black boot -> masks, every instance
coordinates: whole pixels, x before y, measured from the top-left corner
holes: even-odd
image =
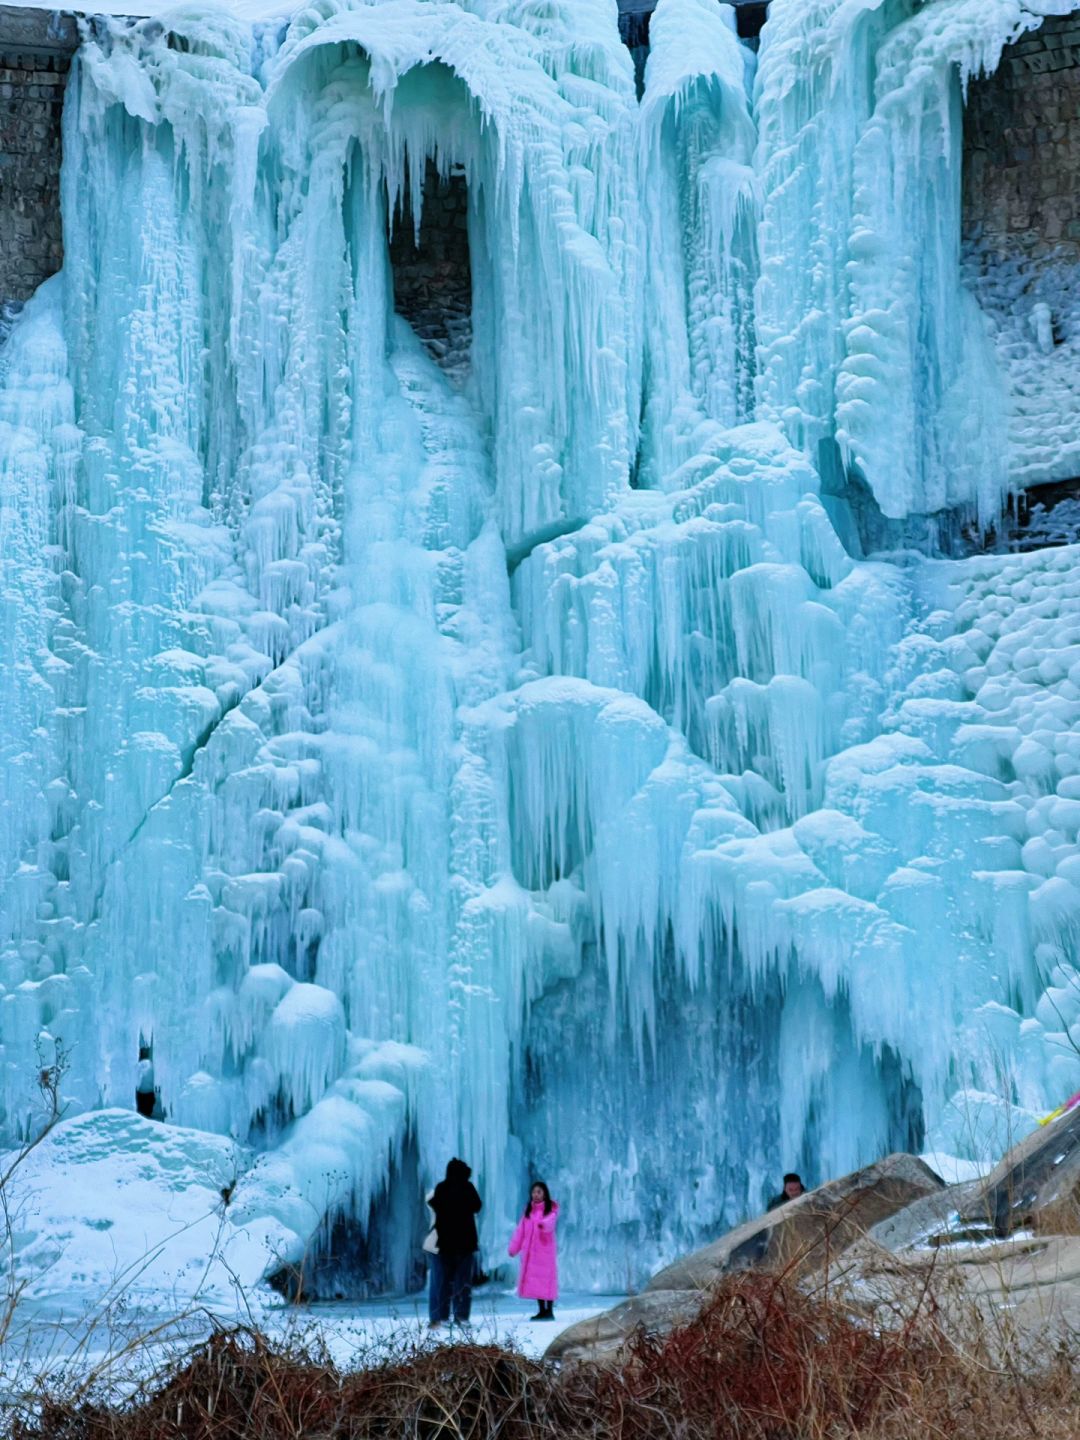
[[[554,1321],[553,1301],[540,1301],[541,1310],[538,1319],[549,1321]]]
[[[537,1302],[539,1308],[537,1313],[530,1320],[534,1322],[546,1319],[546,1302],[541,1300]]]

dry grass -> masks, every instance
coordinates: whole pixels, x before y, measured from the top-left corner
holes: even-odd
[[[1070,1194],[1056,1202],[1041,1208],[1033,1223],[1034,1233],[1045,1236],[1080,1236],[1080,1203],[1075,1194]]]
[[[747,1274],[724,1281],[694,1321],[664,1336],[635,1335],[618,1365],[552,1365],[494,1346],[414,1347],[355,1373],[341,1373],[318,1354],[277,1351],[252,1331],[218,1333],[166,1376],[123,1407],[31,1395],[10,1432],[14,1440],[431,1440],[740,1440],[1020,1440],[1080,1436],[1080,1388],[1067,1357],[1035,1377],[994,1368],[977,1348],[960,1350],[943,1338],[929,1291],[899,1327],[883,1332],[829,1296],[810,1296],[783,1278]]]

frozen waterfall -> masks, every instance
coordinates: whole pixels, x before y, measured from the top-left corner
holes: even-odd
[[[967,85],[1066,0],[775,0],[756,55],[716,0],[658,0],[641,98],[610,0],[317,0],[284,23],[196,7],[87,28],[64,103],[64,270],[40,288],[0,349],[0,1131],[12,1143],[30,1128],[40,1056],[64,1046],[71,1111],[132,1106],[139,1043],[149,1042],[167,1121],[235,1139],[246,1157],[228,1213],[266,1238],[266,1274],[313,1255],[328,1288],[404,1289],[416,1281],[425,1188],[456,1152],[471,1161],[486,1198],[482,1244],[493,1263],[532,1173],[560,1196],[574,1284],[621,1287],[759,1206],[784,1168],[827,1179],[894,1148],[963,1147],[1006,1109],[1049,1108],[1080,1084],[1080,558],[1068,547],[1017,555],[862,555],[865,521],[992,525],[1010,488],[1008,381],[960,260],[960,138]]]

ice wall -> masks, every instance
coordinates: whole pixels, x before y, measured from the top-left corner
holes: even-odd
[[[643,431],[635,481],[645,488],[662,488],[695,448],[695,427],[705,419],[731,425],[752,417],[754,364],[753,286],[756,275],[757,180],[751,162],[756,132],[746,99],[752,58],[736,37],[733,9],[707,0],[668,0],[652,15],[645,90],[639,112],[639,182],[645,226],[644,262],[649,278],[642,305],[645,333]]]
[[[139,1040],[149,1038],[167,1119],[245,1146],[229,1223],[268,1237],[267,1272],[318,1251],[354,1287],[403,1288],[416,1281],[423,1192],[453,1152],[466,1154],[485,1193],[484,1253],[494,1261],[530,1173],[543,1173],[565,1202],[566,1263],[575,1282],[618,1287],[756,1206],[792,1164],[818,1179],[931,1135],[958,1150],[1008,1102],[1030,1110],[1075,1087],[1073,943],[1079,912],[1071,550],[998,561],[855,560],[838,535],[861,484],[888,517],[943,508],[987,518],[1002,497],[999,379],[980,313],[958,279],[958,116],[965,75],[990,64],[1037,7],[938,0],[913,15],[902,4],[775,0],[756,73],[723,5],[659,0],[641,100],[608,3],[322,2],[279,28],[195,10],[94,31],[76,61],[65,113],[66,269],[29,304],[0,355],[3,653],[0,950],[0,1119],[12,1138],[31,1125],[37,1053],[64,1044],[71,1106],[132,1105]],[[469,364],[448,374],[394,310],[389,233],[405,211],[419,224],[427,170],[464,176],[472,307]]]
[[[997,514],[1008,485],[1005,389],[986,319],[960,277],[959,230],[963,98],[969,77],[995,69],[1004,46],[1045,17],[1071,9],[1063,0],[942,0],[922,7],[908,0],[815,0],[807,5],[773,6],[756,89],[764,205],[760,239],[762,266],[757,302],[761,363],[759,397],[763,412],[783,425],[794,444],[831,469],[833,445],[846,468],[859,471],[885,518],[892,519],[962,508],[985,526]],[[807,260],[800,270],[788,263],[794,250]]]

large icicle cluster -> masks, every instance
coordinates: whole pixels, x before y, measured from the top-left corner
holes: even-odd
[[[1051,15],[1070,12],[1068,0],[857,0],[814,0],[798,6],[781,2],[772,8],[757,86],[763,188],[758,334],[762,349],[761,406],[803,448],[818,454],[825,478],[837,463],[833,450],[865,480],[884,516],[893,519],[963,507],[984,524],[994,521],[1009,483],[1004,385],[985,317],[961,279],[959,211],[963,97],[970,77],[995,69],[1005,44]]]
[[[1080,756],[1074,743],[1080,611],[1069,550],[959,563],[851,558],[867,487],[886,517],[996,514],[1010,473],[1001,378],[986,320],[959,277],[959,121],[965,82],[1054,4],[1015,0],[774,0],[758,64],[713,0],[659,0],[641,102],[608,0],[321,0],[279,28],[194,10],[93,30],[76,60],[64,113],[65,268],[29,304],[0,352],[0,640],[9,682],[0,696],[0,1123],[11,1140],[27,1131],[40,1056],[63,1044],[75,1110],[132,1104],[139,1043],[149,1041],[167,1119],[245,1147],[228,1223],[260,1238],[268,1272],[315,1252],[335,1285],[404,1288],[415,1281],[424,1189],[454,1152],[469,1157],[485,1195],[484,1246],[494,1259],[530,1173],[543,1173],[565,1202],[567,1265],[577,1284],[619,1286],[759,1204],[782,1167],[824,1178],[897,1145],[982,1143],[1009,1104],[1031,1110],[1075,1086],[1080,987],[1072,962],[1080,911]],[[467,373],[447,370],[395,310],[389,234],[404,222],[420,237],[430,175],[466,188],[471,341]]]

